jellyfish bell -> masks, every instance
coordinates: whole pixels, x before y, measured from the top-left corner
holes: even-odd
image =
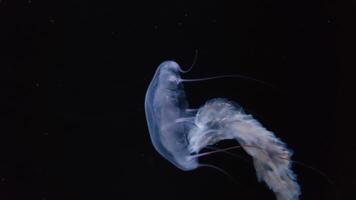
[[[189,128],[194,122],[194,118],[191,117],[192,113],[192,109],[188,109],[188,104],[183,86],[180,80],[180,67],[175,61],[165,61],[159,65],[147,90],[145,98],[145,112],[151,140],[155,148],[163,157],[182,170],[192,170],[198,167],[198,159],[191,157],[188,148],[188,143],[187,136]]]

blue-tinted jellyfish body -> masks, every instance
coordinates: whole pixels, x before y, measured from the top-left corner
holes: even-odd
[[[166,61],[159,65],[151,82],[146,93],[145,102],[145,111],[151,140],[155,148],[161,155],[172,163],[177,167],[183,170],[191,170],[198,167],[198,163],[197,158],[191,158],[188,145],[187,135],[193,120],[194,110],[193,112],[188,109],[188,104],[182,83],[180,80],[180,67],[176,62],[170,61]]]
[[[221,140],[232,139],[236,140],[247,153],[252,157],[258,180],[266,183],[271,190],[273,190],[278,200],[298,200],[300,193],[300,188],[290,167],[292,153],[281,140],[276,137],[272,132],[267,130],[256,120],[250,115],[245,113],[240,105],[234,102],[221,98],[212,99],[207,102],[197,110],[189,109],[182,82],[191,80],[181,79],[180,74],[183,71],[175,61],[166,61],[161,64],[156,71],[146,93],[145,102],[146,117],[150,135],[153,144],[156,150],[165,158],[179,168],[186,171],[195,169],[204,165],[199,163],[198,159],[200,150]]]

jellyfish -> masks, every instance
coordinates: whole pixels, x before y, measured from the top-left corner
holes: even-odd
[[[188,134],[194,123],[196,110],[189,108],[188,104],[180,76],[181,69],[177,63],[172,61],[166,61],[159,65],[147,90],[145,100],[145,109],[147,122],[151,140],[154,147],[163,157],[179,168],[186,171],[195,169],[199,167],[199,164],[197,158],[192,158],[189,146]]]
[[[297,182],[296,176],[291,169],[291,161],[292,151],[287,148],[285,144],[270,131],[265,128],[251,115],[246,113],[239,104],[230,100],[223,98],[216,98],[209,100],[198,109],[193,109],[189,107],[184,90],[183,83],[187,81],[195,81],[181,78],[180,74],[188,71],[183,71],[177,63],[173,61],[165,61],[159,65],[151,82],[148,87],[145,98],[145,111],[149,133],[153,145],[157,152],[174,165],[181,170],[188,171],[196,169],[205,165],[199,162],[199,157],[208,153],[200,153],[201,150],[223,140],[236,140],[240,145],[252,158],[258,181],[263,181],[275,194],[277,200],[298,200],[300,193],[300,187]]]

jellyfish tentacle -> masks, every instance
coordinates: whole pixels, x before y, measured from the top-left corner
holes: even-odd
[[[190,67],[186,70],[179,69],[181,73],[187,73],[191,71],[195,65],[197,61],[198,57],[198,49],[195,49],[195,53],[193,61]]]
[[[199,167],[204,167],[211,168],[215,170],[216,170],[221,173],[227,177],[236,184],[240,184],[238,185],[242,184],[240,183],[231,175],[223,169],[214,165],[210,164],[207,164],[201,163],[200,162]]]

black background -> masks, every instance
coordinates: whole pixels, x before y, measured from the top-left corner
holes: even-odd
[[[207,100],[216,97],[225,97],[238,102],[267,128],[277,134],[295,153],[293,158],[323,172],[326,176],[299,164],[292,165],[302,189],[301,199],[349,199],[355,184],[352,118],[350,94],[354,92],[351,86],[352,75],[348,58],[354,54],[349,48],[353,34],[353,18],[348,14],[355,11],[354,6],[338,5],[333,1],[216,1],[77,1],[25,1],[1,0],[0,5],[1,90],[0,167],[0,200],[26,199],[53,200],[86,199],[274,199],[273,193],[263,184],[257,182],[249,157],[241,150],[231,151],[245,158],[248,162],[223,154],[217,154],[202,158],[202,162],[214,164],[224,169],[236,179],[237,184],[216,170],[204,168],[189,172],[181,171],[162,158],[151,145],[145,120],[143,104],[145,91],[157,66],[164,60],[175,60],[186,70],[191,65],[198,49],[198,58],[193,70],[183,78],[195,78],[225,74],[238,74],[256,78],[272,84],[274,88],[256,82],[239,79],[225,79],[184,84],[191,107],[198,107]],[[237,144],[233,142],[221,142],[219,148]]]

